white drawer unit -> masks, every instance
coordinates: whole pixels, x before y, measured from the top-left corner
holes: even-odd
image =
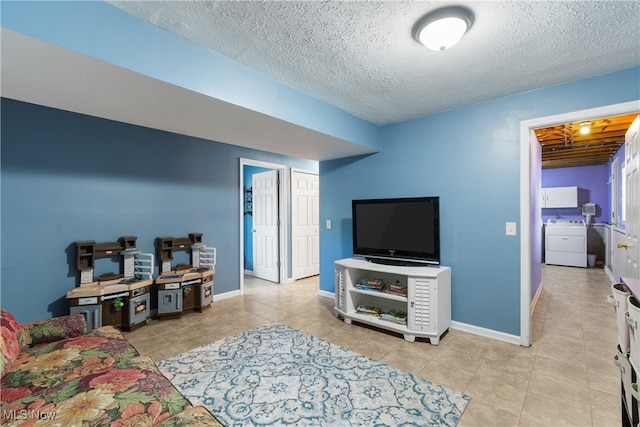
[[[582,267],[587,267],[587,228],[581,220],[565,220],[555,219],[548,221],[545,230],[545,263],[555,265]]]
[[[381,265],[355,258],[335,261],[335,315],[343,317],[345,323],[350,324],[354,321],[403,334],[405,341],[414,342],[416,337],[428,338],[433,345],[439,344],[440,336],[451,327],[451,271],[449,267],[426,266],[422,267]],[[358,287],[358,283],[363,280],[402,287],[406,290],[406,294],[397,294]],[[404,313],[404,321],[390,321],[381,313]],[[362,308],[377,310],[377,314],[363,312]]]

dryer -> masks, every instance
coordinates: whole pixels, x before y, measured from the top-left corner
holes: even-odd
[[[587,228],[583,220],[555,219],[551,219],[547,221],[545,233],[545,263],[555,265],[582,267],[587,267]]]

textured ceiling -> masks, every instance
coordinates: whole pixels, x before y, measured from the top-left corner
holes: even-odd
[[[475,17],[474,25],[459,44],[444,52],[433,52],[419,45],[411,36],[412,27],[423,14],[447,4],[443,2],[401,1],[200,1],[112,1],[112,5],[272,77],[292,87],[378,125],[385,125],[500,97],[640,65],[640,1],[489,1],[456,3],[473,9]]]

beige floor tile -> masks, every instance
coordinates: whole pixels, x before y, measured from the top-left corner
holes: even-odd
[[[325,337],[334,332],[335,323],[342,323],[337,321],[333,324],[329,323],[314,323],[300,327],[299,330],[306,333],[325,340]]]
[[[510,374],[506,371],[502,371],[494,369],[485,370],[482,366],[471,379],[464,392],[468,394],[473,398],[475,397],[480,401],[499,409],[509,412],[516,415],[520,414],[526,393],[528,382],[528,378],[521,373]]]
[[[439,384],[445,387],[469,394],[473,400],[473,395],[465,391],[474,374],[473,370],[468,370],[461,366],[453,370],[451,370],[448,366],[442,367],[436,362],[432,360],[422,370],[418,372],[419,376],[428,380]]]
[[[592,423],[593,427],[619,427],[621,424],[620,417],[617,418],[619,419],[609,419],[605,417],[602,417],[596,414],[592,414]]]
[[[539,373],[533,373],[530,379],[527,394],[535,394],[539,396],[562,396],[562,402],[567,405],[589,411],[591,410],[591,404],[588,383],[585,375],[583,384],[578,384],[572,381],[566,381],[562,378]]]
[[[609,419],[617,420],[621,423],[621,400],[619,394],[611,394],[592,389],[590,392],[591,402],[591,409],[593,414],[602,417]]]
[[[148,353],[153,359],[153,360],[157,362],[171,357],[176,356],[183,352],[181,349],[179,349],[172,345],[168,345],[157,349],[149,353]]]
[[[216,301],[202,313],[186,313],[179,319],[149,319],[146,326],[125,334],[140,353],[148,354],[157,361],[174,356],[201,345],[275,321],[407,371],[449,388],[468,394],[472,399],[458,426],[550,426],[571,425],[618,426],[620,422],[619,372],[613,364],[617,334],[614,310],[606,301],[606,296],[611,292],[609,280],[601,269],[585,269],[543,265],[543,287],[532,317],[532,346],[526,348],[454,330],[445,334],[436,347],[423,338],[409,344],[401,335],[358,324],[348,325],[334,315],[333,300],[318,295],[318,277],[280,285],[246,276],[244,295]]]
[[[559,382],[570,383],[585,389],[589,387],[589,381],[588,372],[586,366],[575,364],[568,360],[566,361],[560,361],[541,356],[537,356],[535,360],[532,373],[532,377],[544,376],[554,378]]]
[[[354,346],[351,346],[349,349],[355,352],[366,356],[376,360],[381,361],[390,353],[394,351],[392,348],[386,346],[382,346],[378,343],[372,340],[365,340]]]
[[[492,406],[476,400],[472,400],[465,411],[457,427],[492,427],[490,426],[501,427],[518,426],[519,416]]]
[[[591,412],[582,408],[578,408],[565,404],[560,397],[547,396],[543,397],[533,393],[527,393],[523,404],[521,416],[525,419],[547,426],[573,426],[582,427],[591,425]]]
[[[583,339],[572,338],[561,335],[546,334],[544,332],[539,341],[537,349],[537,355],[557,360],[563,362],[568,361],[585,366],[586,366],[586,356],[584,343]]]

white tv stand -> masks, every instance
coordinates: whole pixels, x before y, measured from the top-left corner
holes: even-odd
[[[416,337],[429,338],[431,344],[438,345],[440,336],[451,328],[451,271],[450,267],[404,266],[382,265],[355,258],[335,261],[335,317],[343,316],[345,323],[350,324],[355,321],[402,334],[407,342],[414,342]],[[362,279],[381,279],[387,283],[399,283],[407,286],[407,297],[389,294],[382,292],[358,289],[353,285]],[[361,305],[378,307],[384,310],[398,310],[407,312],[407,324],[405,325],[381,319],[376,316],[357,312],[355,308]]]

